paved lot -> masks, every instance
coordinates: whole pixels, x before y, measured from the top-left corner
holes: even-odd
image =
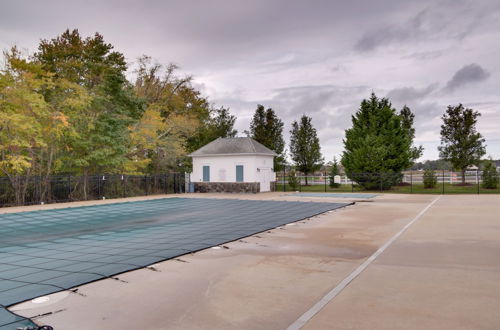
[[[143,269],[122,274],[119,281],[107,279],[79,287],[78,294],[65,292],[51,295],[49,300],[40,304],[26,303],[12,307],[17,313],[30,317],[47,313],[53,313],[36,318],[36,322],[53,325],[57,329],[264,329],[283,329],[292,324],[365,261],[431,203],[437,196],[411,195],[381,195],[349,207],[320,215],[310,219],[226,244],[227,248],[209,249],[157,264],[152,269]],[[405,232],[341,292],[305,324],[306,329],[492,329],[500,328],[500,230],[500,196],[447,195],[441,197]],[[288,196],[269,194],[228,196],[214,195],[219,198],[240,198],[336,202],[340,199]]]

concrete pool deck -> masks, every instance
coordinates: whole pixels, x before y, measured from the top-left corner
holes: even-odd
[[[217,249],[212,248],[156,264],[153,269],[142,269],[118,275],[120,280],[107,279],[78,287],[78,294],[63,292],[49,296],[50,300],[37,304],[30,302],[11,307],[12,311],[27,317],[47,314],[33,319],[38,323],[52,325],[56,329],[260,329],[264,328],[283,329],[288,327],[354,270],[437,197],[426,195],[391,195],[379,195],[370,202],[364,202],[236,241]],[[339,294],[305,324],[306,329],[447,329],[491,329],[500,327],[500,245],[500,196],[446,195],[441,198]],[[192,194],[196,197],[289,200],[305,201],[305,197],[283,196],[281,192],[251,195],[236,195]],[[347,202],[323,197],[321,201]]]

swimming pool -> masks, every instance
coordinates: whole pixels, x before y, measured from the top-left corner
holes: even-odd
[[[105,278],[127,271],[147,266],[157,262],[234,240],[348,205],[347,203],[329,203],[220,199],[196,198],[167,198],[152,200],[26,212],[0,214],[0,329],[9,329],[32,324],[29,320],[9,312],[5,307],[40,296],[68,289],[86,283]]]

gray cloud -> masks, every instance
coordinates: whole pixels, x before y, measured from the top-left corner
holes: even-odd
[[[447,83],[445,89],[449,91],[453,91],[460,87],[472,83],[484,81],[490,77],[490,73],[479,65],[474,63],[466,65],[459,69]]]
[[[465,1],[460,1],[448,0],[434,3],[417,12],[417,14],[409,17],[401,18],[399,22],[372,29],[365,33],[355,44],[354,48],[359,51],[364,52],[375,50],[376,48],[393,44],[414,42],[424,40],[443,40],[456,39],[460,40],[471,34],[480,26],[486,17],[498,10],[498,6],[491,3],[476,3]],[[457,23],[456,17],[460,17],[460,23]]]
[[[420,51],[413,53],[412,54],[403,56],[403,59],[414,59],[423,61],[432,60],[440,57],[446,54],[444,50],[434,50],[432,51]]]
[[[400,24],[387,26],[377,29],[369,31],[361,37],[355,45],[355,49],[362,51],[370,51],[380,46],[390,44],[396,42],[408,41],[411,39],[415,39],[421,36],[425,33],[424,26],[426,21],[430,21],[429,10],[426,9],[421,11],[416,16],[412,17],[406,22]]]
[[[155,57],[165,57],[189,69],[210,66],[244,65],[250,61],[267,61],[275,58],[276,47],[281,53],[296,52],[323,44],[343,32],[336,27],[354,16],[369,22],[371,15],[382,14],[387,6],[398,8],[408,1],[397,2],[385,0],[375,3],[358,0],[347,2],[334,2],[326,0],[276,0],[272,1],[258,0],[249,1],[239,0],[215,0],[205,3],[194,0],[176,1],[104,1],[91,0],[83,2],[73,1],[50,1],[42,3],[24,0],[13,2],[2,2],[0,10],[0,43],[6,43],[28,41],[31,48],[40,38],[51,38],[67,28],[78,28],[85,34],[100,32],[132,60],[147,50]],[[16,40],[8,40],[17,35]],[[365,8],[361,13],[359,7]]]
[[[370,51],[382,45],[391,43],[393,42],[406,40],[415,35],[416,30],[408,29],[404,29],[397,27],[385,27],[387,28],[380,29],[366,33],[355,45],[355,49],[361,51]]]
[[[350,114],[356,111],[362,98],[369,96],[370,89],[365,86],[355,86],[351,87],[332,85],[314,85],[310,86],[301,86],[275,89],[275,93],[269,103],[276,104],[280,109],[281,113],[284,118],[297,119],[304,114],[314,118],[315,126],[319,129],[326,129],[345,128],[347,122],[350,122]]]
[[[392,101],[406,102],[411,101],[422,98],[428,95],[435,90],[436,90],[437,84],[432,84],[424,88],[407,87],[392,89],[387,93],[387,97]]]

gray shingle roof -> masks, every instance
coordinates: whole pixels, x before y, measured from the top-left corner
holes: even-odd
[[[277,154],[273,151],[251,138],[247,137],[238,137],[236,138],[219,138],[211,142],[190,154],[187,156],[204,156],[223,155],[246,154],[253,154],[262,155],[277,156]]]

